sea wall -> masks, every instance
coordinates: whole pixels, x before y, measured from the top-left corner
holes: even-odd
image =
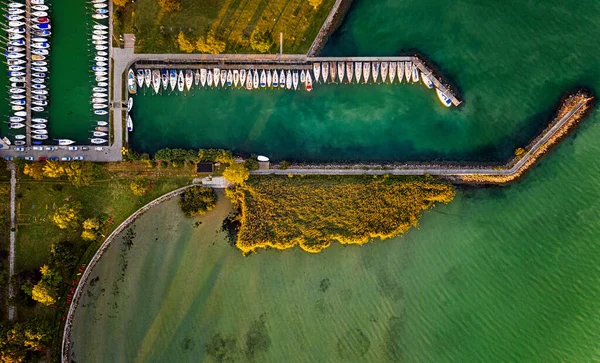
[[[310,48],[307,54],[309,56],[314,56],[319,53],[320,53],[330,36],[339,26],[344,18],[346,13],[351,6],[352,0],[336,0],[328,16],[324,22],[320,30]]]

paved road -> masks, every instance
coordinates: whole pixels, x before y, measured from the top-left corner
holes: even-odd
[[[13,163],[9,163],[7,167],[11,172],[11,183],[10,206],[10,236],[9,259],[9,279],[12,279],[15,271],[15,261],[16,227],[16,168]],[[8,310],[8,318],[11,322],[15,319],[16,311],[16,307],[13,305],[9,305]],[[9,286],[9,298],[13,298],[15,295],[15,290],[12,282]]]

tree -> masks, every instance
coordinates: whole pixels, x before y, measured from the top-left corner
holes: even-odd
[[[82,225],[84,229],[89,230],[97,230],[101,227],[100,222],[98,219],[99,218],[89,218],[85,220]]]
[[[128,0],[113,0],[113,4],[116,6],[123,7],[125,6]]]
[[[180,1],[176,0],[158,0],[158,2],[160,9],[161,14],[166,14],[173,11],[177,11],[181,10],[181,5]]]
[[[35,352],[39,351],[49,342],[50,334],[49,325],[44,321],[37,319],[31,319],[23,323],[16,323],[4,322],[0,323],[0,362],[6,363],[11,362],[20,362],[24,361],[28,352]],[[33,362],[38,359],[32,359]]]
[[[214,161],[220,163],[228,164],[232,164],[234,162],[234,158],[232,152],[228,150],[218,150],[217,154],[215,157]]]
[[[238,163],[233,163],[224,170],[223,175],[224,178],[231,183],[236,184],[242,184],[248,179],[250,174],[248,169],[242,164]]]
[[[51,178],[60,178],[65,172],[64,167],[57,162],[55,161],[47,161],[46,164],[43,169],[44,169],[44,175]]]
[[[196,43],[196,48],[199,52],[213,54],[220,54],[225,50],[226,44],[224,41],[221,41],[216,38],[214,32],[210,31],[205,37],[200,37]]]
[[[76,202],[74,203],[68,203],[58,208],[55,212],[51,217],[52,222],[60,228],[62,229],[73,228],[77,227],[78,222],[80,217],[80,212],[82,207],[80,203]]]
[[[322,2],[322,0],[308,0],[309,4],[316,10],[321,4]]]
[[[44,175],[44,164],[40,162],[36,162],[34,163],[29,163],[24,166],[24,174],[29,176],[34,179],[39,180],[43,179]]]
[[[96,239],[98,235],[97,231],[91,230],[86,230],[88,229],[84,230],[83,230],[81,234],[81,238],[85,240],[92,241]]]
[[[42,280],[32,288],[32,299],[47,306],[53,305],[56,301],[55,294],[45,281]]]
[[[250,39],[250,44],[252,49],[258,52],[263,53],[268,53],[273,44],[273,41],[270,32],[263,32],[257,29],[252,32]]]
[[[203,187],[195,186],[187,189],[180,195],[179,206],[186,217],[190,217],[199,215],[203,215],[208,211],[213,209],[217,201],[217,196],[213,189]]]
[[[186,52],[186,53],[190,53],[194,52],[195,48],[193,43],[191,41],[187,40],[183,31],[180,31],[177,40],[178,45],[180,50]]]
[[[130,187],[134,195],[139,196],[145,195],[147,192],[150,183],[148,178],[142,175],[138,175],[135,179],[130,185]]]
[[[91,184],[93,177],[93,168],[91,163],[83,161],[75,161],[77,162],[72,162],[65,168],[65,172],[70,182],[77,187],[84,186]]]

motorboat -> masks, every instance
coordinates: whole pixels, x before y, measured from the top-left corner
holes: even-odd
[[[152,84],[155,94],[158,94],[160,89],[161,81],[161,77],[160,72],[158,69],[154,69],[153,71],[152,69]]]
[[[97,56],[107,57],[108,55],[109,54],[105,51],[99,51],[95,53],[97,54]]]
[[[31,53],[38,55],[44,55],[44,56],[49,54],[49,51],[46,49],[33,49],[32,48]]]
[[[16,46],[8,46],[7,48],[7,52],[10,53],[20,53],[25,51],[25,48],[20,47]]]
[[[298,89],[299,79],[298,71],[294,71],[292,75],[292,81],[294,89],[295,90],[297,90]]]
[[[43,112],[45,111],[44,107],[39,106],[35,106],[31,108],[33,110],[31,111],[38,112]]]
[[[45,60],[46,60],[46,56],[42,55],[32,54],[32,60],[35,61],[31,64],[37,65],[36,62],[40,62],[43,63],[39,65],[45,65],[47,64]]]
[[[220,77],[221,87],[224,87],[226,80],[227,74],[225,70],[224,70],[220,72]]]
[[[404,73],[407,84],[409,82],[411,78],[412,66],[412,62],[408,61],[409,62],[404,62]]]
[[[104,3],[96,3],[92,6],[95,8],[99,9],[108,7],[108,5]]]
[[[228,70],[227,74],[226,83],[227,81],[227,86],[231,87],[232,86],[233,78],[232,71],[230,70]]]
[[[100,126],[108,126],[108,122],[106,121],[97,121],[97,125]]]
[[[339,82],[342,83],[344,78],[345,69],[345,65],[344,62],[338,62],[337,64],[338,76]]]
[[[137,90],[137,87],[134,73],[132,69],[129,69],[128,73],[127,82],[128,90],[129,94],[136,94]]]
[[[103,137],[109,135],[106,132],[94,131],[93,130],[92,135],[95,137]],[[128,131],[130,131],[129,129],[128,127]]]
[[[142,88],[144,84],[144,73],[143,69],[137,69],[136,73],[137,83],[139,88]]]
[[[22,21],[18,21],[18,20],[16,21],[9,21],[8,24],[9,27],[20,27],[25,25],[26,23]]]
[[[11,145],[11,141],[6,137],[3,137],[2,140],[4,143],[10,146]]]
[[[98,61],[94,64],[98,67],[108,67],[108,63],[103,61]]]
[[[239,70],[234,70],[233,73],[233,82],[235,87],[238,87],[239,79]]]
[[[46,77],[46,73],[36,72],[37,73],[32,73],[32,77],[39,78],[44,78]]]
[[[6,32],[11,33],[20,34],[24,34],[26,32],[26,28],[24,27],[19,27],[17,28],[5,28]]]
[[[126,123],[127,127],[127,131],[132,132],[133,130],[133,122],[131,116],[128,115],[127,121]],[[101,135],[93,135],[96,136],[103,136]]]
[[[15,100],[24,99],[26,98],[26,96],[22,94],[12,94],[11,93],[10,98]],[[34,90],[37,91],[39,90]]]
[[[91,139],[91,141],[93,144],[99,144],[106,143],[107,141],[106,139],[98,138],[95,138]]]
[[[46,124],[42,124],[40,123],[38,124],[33,124],[30,126],[34,129],[46,129]]]
[[[45,89],[47,86],[43,84],[34,84],[31,86],[35,89]]]
[[[99,81],[97,84],[97,86],[102,87],[108,87],[108,83],[104,81]]]
[[[259,75],[257,70],[256,69],[253,73],[252,84],[253,89],[257,89],[259,86]]]
[[[100,24],[96,24],[92,27],[95,29],[100,30],[104,30],[108,29],[108,26]]]
[[[92,103],[95,104],[103,104],[108,102],[108,100],[104,98],[92,98]]]
[[[25,110],[25,106],[22,106],[12,105],[11,108],[12,111],[21,111]]]
[[[107,14],[109,12],[108,9],[100,8],[102,9],[95,9],[95,13],[98,14]]]
[[[94,87],[92,88],[93,92],[107,92],[107,88],[101,87]]]
[[[17,8],[21,8],[25,7],[25,4],[13,2],[9,3],[8,2],[8,7],[12,9]]]
[[[188,92],[190,91],[193,83],[193,73],[192,71],[188,69],[185,73],[185,86]]]
[[[315,78],[315,82],[319,82],[319,79],[321,67],[320,63],[316,62],[314,62],[313,65],[313,73]]]
[[[92,66],[92,70],[95,71],[107,71],[107,68],[106,67]]]
[[[50,30],[44,29],[46,30],[32,29],[33,35],[37,37],[49,37],[51,34]]]
[[[92,42],[91,43],[98,46],[106,46],[108,45],[108,41],[106,40],[92,40]]]
[[[420,81],[418,68],[417,68],[416,64],[414,64],[412,70],[412,83],[417,83]]]
[[[43,66],[35,66],[30,68],[32,69],[32,70],[36,72],[48,72],[48,68]]]
[[[108,31],[106,30],[94,30],[93,29],[92,34],[97,35],[107,35],[108,33]]]
[[[12,122],[24,122],[25,120],[25,118],[24,117],[12,116],[10,118],[9,116],[9,121]]]
[[[12,33],[10,31],[7,38],[10,40],[17,40],[24,39],[25,37],[25,35],[21,33]]]
[[[321,71],[323,79],[323,82],[326,83],[329,75],[329,63],[327,62],[322,62],[321,65]]]
[[[31,6],[31,8],[36,11],[48,11],[49,9],[50,8],[46,5],[35,5]]]
[[[35,100],[42,101],[43,101],[47,100],[47,96],[45,95],[32,95],[31,98]]]
[[[200,73],[198,69],[196,69],[194,73],[194,84],[197,88],[199,86],[200,80]]]
[[[32,42],[41,43],[48,42],[48,38],[42,37],[36,37],[31,39]]]
[[[378,62],[373,62],[372,65],[372,71],[373,79],[374,83],[376,83],[378,79],[380,68],[380,63]]]
[[[35,17],[30,20],[35,23],[49,23],[50,21],[51,20],[47,17]]]
[[[245,69],[241,69],[240,72],[240,79],[241,87],[243,87],[245,85],[246,81],[246,71]]]
[[[108,107],[108,105],[106,104],[95,103],[94,105],[93,103],[93,109],[103,109]]]
[[[13,46],[24,46],[26,45],[25,40],[21,39],[17,39],[19,40],[13,40],[8,42],[8,45]]]
[[[62,146],[66,146],[71,145],[75,143],[75,141],[68,139],[56,139],[58,145]]]
[[[275,89],[276,88],[279,86],[279,79],[277,70],[275,70],[273,71],[272,80],[272,85]]]
[[[45,30],[49,30],[51,29],[51,25],[48,23],[39,23],[37,24],[32,24],[31,27],[32,29]]]
[[[5,53],[6,57],[10,59],[16,59],[23,58],[27,55],[24,53]]]
[[[271,70],[267,70],[266,81],[267,79],[267,87],[271,87],[272,83],[272,77]]]
[[[175,88],[177,83],[177,75],[176,70],[171,69],[169,72],[169,84],[172,92]]]
[[[213,72],[209,71],[207,71],[207,85],[208,87],[212,87],[213,79]]]
[[[148,89],[149,88],[151,87],[152,77],[152,73],[150,69],[144,69],[144,79],[145,85]]]
[[[9,77],[12,77],[25,76],[26,73],[25,72],[15,71],[9,71],[8,73]]]
[[[28,116],[26,115],[28,114],[24,111],[18,111],[20,112],[15,112],[15,116],[24,117]]]
[[[368,83],[369,78],[370,74],[371,66],[370,62],[363,62],[363,75],[364,83]]]
[[[184,76],[182,71],[180,69],[178,76],[177,82],[178,90],[179,92],[183,92],[184,88]]]
[[[31,130],[31,133],[39,135],[47,135],[48,133],[48,131],[44,129],[33,129],[35,130]]]
[[[312,92],[312,81],[311,76],[309,71],[306,72],[305,87],[306,91],[310,92],[311,90]]]
[[[46,90],[32,90],[30,91],[34,94],[41,95],[47,95],[48,93],[48,91]]]
[[[15,100],[10,102],[11,104],[16,105],[25,105],[26,103],[26,101],[22,99],[23,100]]]
[[[46,101],[35,101],[31,102],[33,105],[40,106],[47,106],[48,104],[48,102]]]
[[[46,135],[32,135],[31,137],[36,140],[47,140],[48,138],[48,136]]]
[[[20,71],[25,70],[25,67],[21,66],[8,66],[8,70],[11,71]]]
[[[421,77],[423,82],[427,88],[432,89],[434,86],[434,84],[430,77],[425,74],[426,73],[421,72]]]
[[[267,87],[266,86],[266,74],[264,70],[262,70],[260,76],[260,82],[259,84],[261,88]]]
[[[33,117],[32,122],[37,123],[47,123],[47,119],[43,118],[34,118]]]
[[[329,67],[331,82],[335,82],[337,71],[336,62],[330,62]]]
[[[220,73],[220,69],[216,68],[214,68],[213,71],[213,79],[215,86],[218,86],[219,79]]]
[[[21,140],[17,140],[14,142],[15,146],[22,146],[26,145],[26,142]],[[39,135],[34,135],[37,136]]]
[[[25,124],[19,123],[9,123],[9,128],[12,129],[17,129],[25,127]]]
[[[356,82],[359,83],[362,77],[362,68],[363,70],[362,62],[356,62],[355,65],[355,70]]]
[[[102,115],[107,115],[108,113],[108,111],[106,110],[95,110],[94,113],[95,115],[104,116]]]
[[[25,18],[22,14],[14,15],[7,14],[6,17],[9,21],[16,21],[23,20]]]
[[[13,88],[9,89],[9,91],[11,94],[17,94],[26,92],[26,90],[21,88]]]
[[[381,73],[381,79],[384,84],[387,80],[388,71],[388,67],[389,63],[387,62],[381,62],[381,69],[380,67]]]
[[[286,87],[288,90],[292,88],[292,77],[291,72],[289,69],[287,72],[286,83]]]
[[[206,83],[207,71],[206,69],[202,68],[200,70],[200,82],[202,86],[203,87],[204,87]]]
[[[48,16],[48,12],[44,11],[34,11],[36,12],[32,12],[31,15],[35,17],[46,17]]]
[[[33,43],[31,46],[36,49],[48,49],[50,47],[49,43],[45,42],[41,42],[43,43]]]
[[[21,134],[17,135],[16,135],[13,137],[17,140],[25,140],[26,138],[26,136]]]
[[[286,78],[284,70],[282,70],[280,71],[279,80],[279,86],[280,88],[284,88],[286,85]]]
[[[446,94],[436,87],[436,91],[438,98],[442,104],[444,104],[445,107],[449,107],[453,104],[452,103],[450,99]]]
[[[390,83],[394,83],[395,78],[396,74],[397,66],[397,62],[390,62],[389,65],[389,73]]]

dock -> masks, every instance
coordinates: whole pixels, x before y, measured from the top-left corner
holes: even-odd
[[[25,46],[26,50],[26,62],[25,67],[26,79],[25,83],[26,93],[26,103],[25,107],[26,117],[26,133],[26,146],[28,147],[32,146],[31,129],[32,131],[31,98],[32,100],[31,83],[31,64],[32,60],[31,45],[31,0],[26,0],[26,7],[28,11],[26,18],[26,29],[25,36],[26,42]]]

